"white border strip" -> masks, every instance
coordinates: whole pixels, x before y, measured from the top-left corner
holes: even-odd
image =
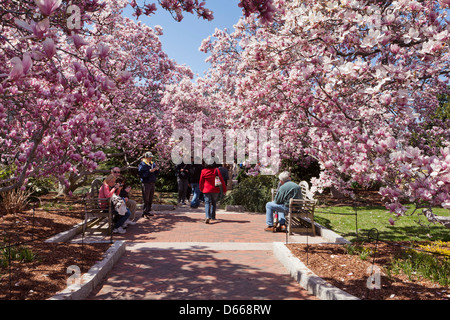
[[[310,270],[296,257],[292,253],[282,242],[273,242],[273,250],[274,254],[278,259],[287,269],[293,278],[304,288],[310,293],[322,300],[360,300],[360,299],[340,289],[335,287],[316,275]]]

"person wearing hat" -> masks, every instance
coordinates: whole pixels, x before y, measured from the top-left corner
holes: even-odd
[[[152,203],[154,195],[155,189],[155,183],[160,170],[153,161],[153,154],[150,152],[146,152],[143,159],[138,166],[138,171],[141,182],[143,199],[144,206],[143,207],[143,216],[147,218],[154,215],[151,213],[152,207]]]

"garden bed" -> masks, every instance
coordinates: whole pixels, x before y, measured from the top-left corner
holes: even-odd
[[[450,300],[450,287],[442,286],[418,275],[413,275],[411,280],[405,273],[395,274],[386,274],[385,266],[389,265],[395,256],[399,254],[402,249],[398,243],[385,243],[379,242],[375,256],[375,268],[372,264],[373,256],[366,254],[366,261],[361,258],[363,251],[375,253],[375,243],[362,245],[365,250],[361,250],[358,254],[349,254],[345,246],[337,244],[310,244],[307,248],[306,244],[288,244],[287,246],[295,256],[301,260],[308,269],[332,285],[360,299],[369,300]],[[372,274],[372,270],[381,270],[380,282],[380,289],[367,290],[367,279]]]
[[[49,202],[50,197],[43,206],[46,210],[39,208],[35,210],[31,209],[22,213],[6,215],[0,218],[0,300],[39,300],[48,299],[58,292],[66,288],[69,275],[66,271],[68,267],[74,265],[79,267],[81,273],[85,273],[97,262],[101,260],[103,255],[111,244],[83,244],[61,243],[46,243],[45,240],[56,234],[68,230],[78,223],[82,222],[84,217],[81,205],[74,202],[69,203],[54,200]],[[6,247],[12,244],[11,255]]]

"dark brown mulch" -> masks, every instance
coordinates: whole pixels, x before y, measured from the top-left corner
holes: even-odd
[[[411,280],[407,276],[403,274],[387,276],[384,272],[384,266],[388,265],[395,255],[404,249],[391,243],[378,243],[377,250],[375,256],[375,264],[372,256],[368,257],[367,260],[362,260],[359,255],[349,255],[343,245],[335,244],[315,244],[307,246],[306,244],[291,244],[287,245],[293,254],[297,257],[314,273],[329,283],[360,299],[369,300],[450,300],[450,288],[442,286],[429,280],[418,277]],[[380,273],[380,282],[381,288],[369,290],[367,287],[367,279],[376,272]],[[375,252],[375,243],[370,244],[364,244],[364,247]]]
[[[8,265],[0,264],[0,300],[40,300],[47,299],[67,287],[67,279],[71,276],[67,272],[69,266],[77,266],[82,274],[89,270],[96,262],[101,261],[104,254],[111,244],[82,244],[60,243],[45,243],[46,239],[63,231],[68,230],[83,220],[83,211],[81,205],[73,201],[56,200],[48,196],[43,202],[55,204],[47,210],[39,208],[21,213],[8,215],[0,217],[0,256],[4,263],[8,262],[10,257],[6,248],[12,245],[14,249],[21,248],[28,248],[35,258],[30,262],[14,260]]]

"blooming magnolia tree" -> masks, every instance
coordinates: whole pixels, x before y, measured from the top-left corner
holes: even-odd
[[[434,116],[439,105],[437,97],[439,93],[448,93],[449,77],[449,46],[448,1],[420,1],[410,0],[388,1],[364,1],[352,0],[330,1],[313,0],[293,1],[277,0],[273,4],[278,10],[269,26],[251,17],[240,21],[233,32],[218,31],[203,43],[202,50],[210,53],[211,68],[209,74],[199,82],[197,90],[209,92],[209,98],[221,107],[230,127],[257,127],[280,128],[281,152],[285,157],[303,158],[306,154],[320,161],[322,172],[319,178],[312,181],[315,188],[335,187],[345,193],[354,182],[364,187],[377,182],[384,184],[380,192],[387,200],[387,208],[400,215],[407,209],[401,203],[408,201],[421,205],[440,205],[450,210],[450,132],[448,120],[437,122]]]
[[[161,49],[161,43],[158,37],[163,30],[158,26],[153,29],[139,22],[135,22],[122,16],[119,12],[114,15],[109,14],[108,19],[111,23],[98,24],[93,31],[93,46],[108,44],[108,63],[101,68],[104,74],[117,75],[109,82],[112,88],[104,94],[108,101],[105,105],[106,118],[108,118],[111,138],[107,145],[112,146],[128,158],[140,157],[144,150],[153,149],[160,150],[159,137],[165,126],[162,115],[164,111],[160,105],[160,97],[166,85],[179,82],[182,77],[192,77],[191,69],[175,64]],[[75,163],[77,170],[71,171],[69,178],[69,190],[73,192],[79,184],[83,184],[83,178],[92,171],[79,165],[81,163]],[[86,43],[87,50],[91,47]],[[89,87],[86,91],[89,95]],[[80,183],[72,183],[76,181]]]
[[[94,90],[95,99],[90,99],[82,94],[81,75],[88,75],[88,68],[82,66],[83,56],[81,52],[68,51],[68,42],[77,43],[78,36],[69,37],[58,30],[66,28],[66,23],[55,11],[59,6],[42,3],[7,1],[2,7],[1,69],[0,102],[0,143],[1,163],[10,166],[11,174],[2,177],[0,192],[23,185],[28,176],[43,176],[51,174],[59,175],[72,169],[71,161],[77,161],[89,168],[94,168],[97,161],[105,159],[103,152],[96,151],[95,147],[107,143],[110,138],[108,123],[103,115],[101,88]],[[106,57],[105,46],[93,47],[97,61],[92,63],[93,67]],[[93,5],[92,12],[100,8]]]
[[[23,186],[29,176],[56,176],[69,187],[81,177],[96,168],[98,162],[105,159],[104,146],[112,146],[131,154],[137,150],[157,143],[154,138],[165,126],[159,101],[165,85],[179,81],[181,75],[190,77],[191,72],[174,64],[162,51],[158,36],[160,28],[151,29],[141,24],[122,17],[121,10],[128,4],[135,8],[135,16],[153,13],[157,6],[132,0],[112,1],[84,0],[65,1],[59,0],[3,0],[0,10],[0,117],[0,193]],[[181,21],[182,12],[196,13],[207,20],[212,19],[212,12],[196,0],[162,0],[158,3]],[[242,6],[245,13],[258,12],[262,20],[269,21],[272,14],[271,0],[243,1]]]
[[[29,176],[57,176],[68,187],[81,177],[96,168],[98,162],[106,159],[102,149],[106,146],[115,146],[130,153],[138,147],[148,147],[152,142],[152,133],[160,125],[155,119],[160,94],[165,84],[177,81],[177,74],[189,75],[190,71],[175,65],[162,51],[157,31],[122,17],[120,11],[128,3],[117,1],[100,5],[95,2],[80,2],[80,7],[86,10],[79,23],[90,24],[89,28],[68,29],[68,20],[59,6],[61,2],[35,2],[23,2],[19,4],[11,0],[4,9],[1,49],[2,53],[0,95],[0,142],[1,163],[9,166],[10,174],[2,176],[0,191],[6,191],[22,185]],[[53,3],[53,7],[44,6]]]

